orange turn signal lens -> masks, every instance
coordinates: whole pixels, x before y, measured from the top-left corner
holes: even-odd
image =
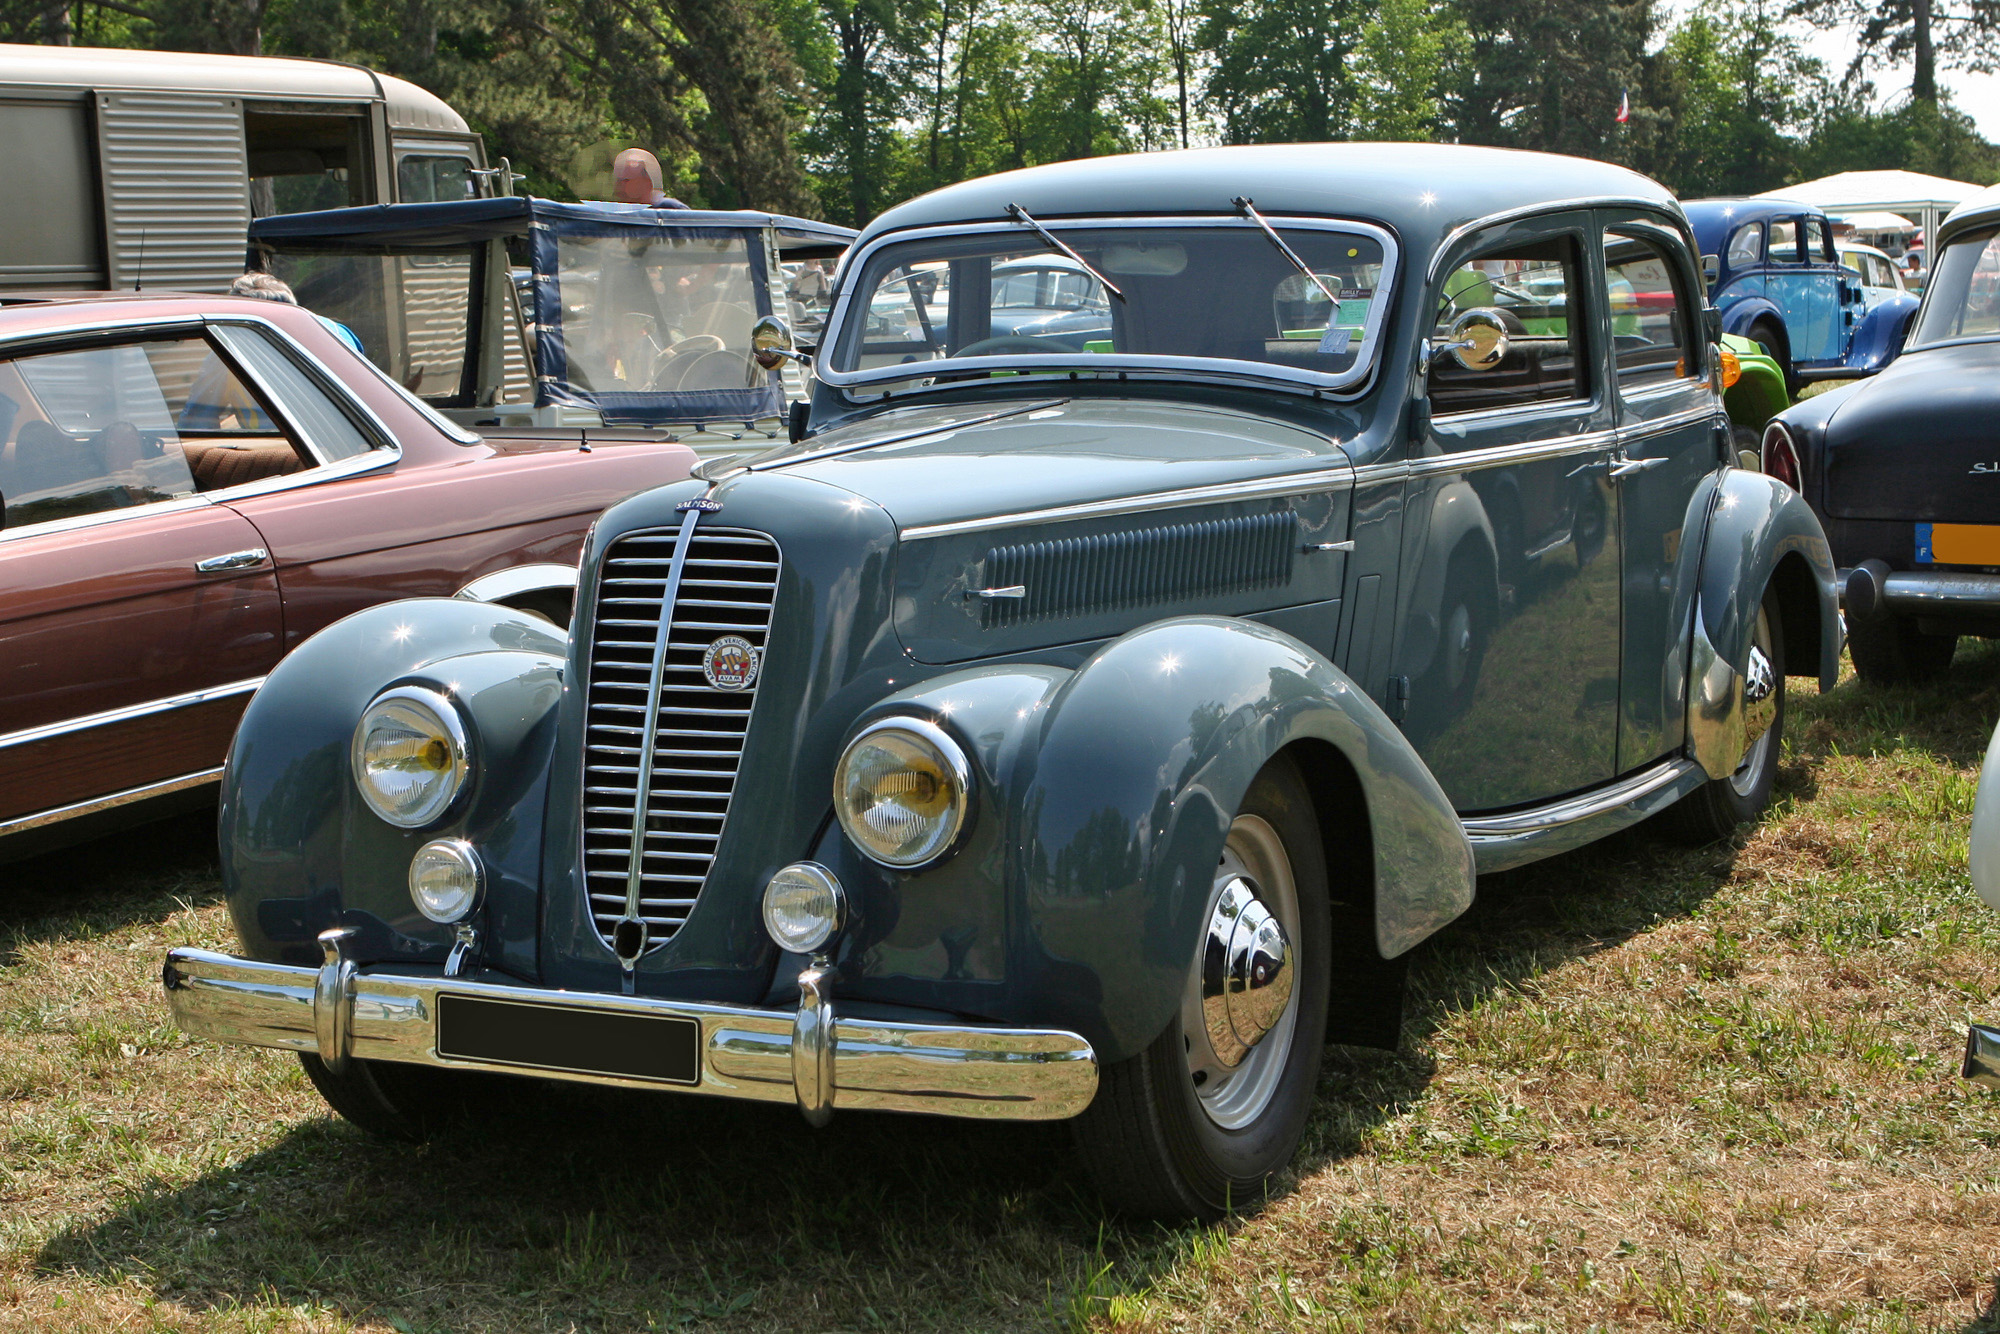
[[[1735,385],[1741,377],[1742,371],[1740,360],[1737,354],[1725,347],[1720,354],[1721,378],[1722,385],[1725,390]]]

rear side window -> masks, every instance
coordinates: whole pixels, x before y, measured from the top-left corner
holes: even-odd
[[[1770,225],[1769,246],[1769,257],[1772,263],[1798,263],[1798,225],[1794,219],[1773,221]]]
[[[329,463],[368,452],[375,444],[360,427],[298,363],[257,330],[243,325],[215,325],[214,334],[243,365],[246,370],[272,394],[309,449],[322,462]]]
[[[1762,256],[1763,227],[1761,223],[1752,222],[1739,227],[1730,240],[1727,252],[1727,263],[1731,269],[1758,263]]]
[[[1689,303],[1676,285],[1674,268],[1666,252],[1649,239],[1613,232],[1606,234],[1606,260],[1612,332],[1619,384],[1629,389],[1687,378],[1690,366],[1697,364],[1688,354],[1692,345]]]
[[[1469,311],[1489,311],[1497,315],[1507,337],[1507,351],[1491,365],[1468,367],[1448,351],[1433,360],[1429,378],[1434,413],[1465,412],[1584,397],[1588,389],[1583,375],[1582,294],[1576,244],[1567,237],[1495,251],[1458,266],[1444,281],[1434,320],[1433,336],[1437,347],[1453,342],[1453,329]]]

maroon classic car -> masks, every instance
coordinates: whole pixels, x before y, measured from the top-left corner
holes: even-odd
[[[695,456],[680,444],[621,444],[614,448],[484,439],[447,422],[356,355],[308,311],[275,302],[196,296],[124,296],[14,304],[0,310],[0,862],[210,798],[237,719],[262,678],[286,651],[331,622],[378,602],[418,595],[507,602],[566,624],[581,541],[592,518],[620,497],[685,476]]]

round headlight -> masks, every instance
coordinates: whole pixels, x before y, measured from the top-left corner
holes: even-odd
[[[763,920],[769,935],[781,949],[808,954],[822,948],[842,926],[845,913],[844,894],[838,880],[825,868],[810,862],[793,864],[780,870],[767,885],[762,904]]]
[[[356,728],[350,750],[353,777],[368,806],[384,820],[401,828],[418,828],[433,822],[446,811],[463,787],[469,770],[467,737],[457,710],[440,694],[418,687],[397,687],[383,693],[368,706]]]
[[[471,844],[458,838],[426,843],[412,859],[408,874],[410,894],[420,913],[433,922],[449,924],[462,920],[477,907],[483,885],[482,866]]]
[[[834,787],[835,808],[844,832],[866,856],[886,866],[905,869],[922,866],[941,857],[951,848],[964,825],[970,799],[971,769],[962,750],[944,731],[917,718],[889,718],[870,725],[851,742],[837,765]]]

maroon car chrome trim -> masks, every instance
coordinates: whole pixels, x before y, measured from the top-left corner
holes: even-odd
[[[223,772],[221,767],[206,770],[133,788],[61,807],[53,808],[0,823],[0,837],[53,824],[154,797],[166,795],[219,781]]]
[[[0,750],[33,743],[99,727],[130,721],[157,714],[196,706],[253,692],[262,684],[265,678],[261,676],[154,700],[0,735]],[[0,832],[5,832],[6,826],[0,826]]]

